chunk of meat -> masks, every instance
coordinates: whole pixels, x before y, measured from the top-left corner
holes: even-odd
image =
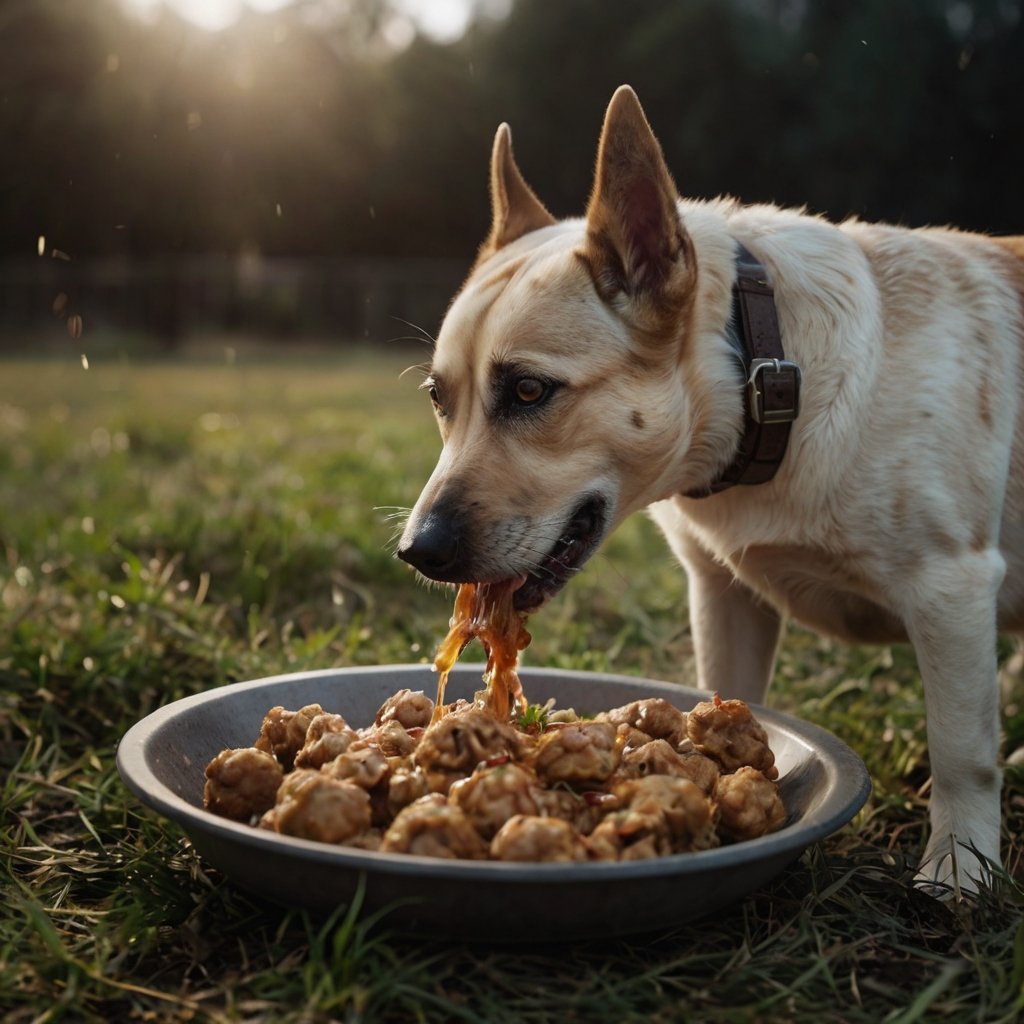
[[[279,791],[276,805],[265,817],[264,825],[282,834],[330,843],[341,843],[369,829],[371,822],[370,798],[363,788],[333,777],[324,772],[307,769],[298,769],[287,776]]]
[[[559,818],[573,825],[576,830],[587,836],[602,819],[611,805],[617,806],[617,802],[610,794],[598,791],[579,793],[564,785],[553,788],[538,788],[534,796],[541,816]]]
[[[435,703],[422,691],[412,691],[406,688],[398,691],[386,700],[375,716],[374,724],[379,726],[395,720],[406,730],[419,727],[424,729],[429,725]]]
[[[251,747],[222,750],[205,768],[204,807],[216,814],[238,821],[247,822],[261,815],[274,805],[277,792],[283,779],[283,770],[280,764],[270,753]]]
[[[387,803],[390,814],[393,818],[401,809],[431,792],[428,776],[419,766],[412,764],[394,768],[387,781]]]
[[[643,814],[632,810],[612,811],[597,825],[588,838],[588,844],[596,859],[616,861],[631,861],[667,855],[672,852],[672,844],[664,817],[660,815]]]
[[[413,752],[418,742],[397,719],[391,719],[384,723],[362,731],[358,740],[354,744],[355,748],[370,745],[377,746],[387,757],[404,756]]]
[[[688,779],[694,782],[707,794],[711,793],[720,775],[720,771],[716,762],[697,752],[681,753],[666,740],[650,740],[646,745],[625,750],[617,775],[623,778],[639,778],[658,774]]]
[[[624,782],[614,788],[614,794],[631,812],[643,815],[660,815],[665,819],[674,851],[710,849],[717,846],[715,805],[699,787],[689,779],[659,775]]]
[[[541,736],[533,755],[533,767],[539,779],[545,784],[550,785],[562,782],[574,784],[600,783],[608,779],[619,764],[621,753],[615,725],[609,722],[595,721],[583,721],[551,729]]]
[[[286,772],[292,769],[296,755],[304,745],[308,728],[315,717],[324,713],[324,709],[318,704],[311,704],[301,708],[297,711],[289,711],[279,705],[269,710],[263,721],[260,732],[254,746],[275,756]]]
[[[526,814],[517,814],[507,820],[491,840],[490,855],[492,859],[519,862],[579,862],[589,859],[589,852],[585,841],[578,831],[568,822],[560,818],[534,816]]]
[[[390,765],[387,757],[378,747],[369,745],[355,749],[350,749],[322,768],[323,772],[336,779],[350,782],[365,790],[373,789],[385,779],[390,772]]]
[[[745,702],[736,699],[723,701],[716,694],[713,700],[698,703],[689,713],[687,723],[689,737],[698,751],[716,759],[725,772],[732,772],[745,765],[758,769],[769,779],[777,779],[778,773],[765,731],[753,715]]]
[[[676,748],[687,736],[687,714],[679,709],[663,698],[647,698],[632,702],[619,708],[613,709],[597,717],[617,725],[627,725],[655,739],[663,739]]]
[[[598,824],[589,837],[591,848],[600,859],[631,860],[715,847],[718,842],[715,832],[714,806],[696,784],[687,779],[664,776],[652,776],[620,783],[614,787],[614,794],[620,803],[620,809],[610,813]]]
[[[506,821],[517,815],[538,815],[538,807],[535,794],[538,787],[536,777],[524,768],[513,763],[506,763],[476,770],[471,776],[456,783],[449,789],[449,800],[461,809],[481,836],[490,840]]]
[[[294,758],[294,767],[299,768],[318,768],[345,752],[358,737],[358,733],[348,725],[340,714],[322,713],[312,718],[305,733],[303,745]]]
[[[720,813],[719,830],[724,836],[737,841],[752,839],[776,830],[784,823],[786,814],[775,783],[767,779],[761,771],[744,765],[731,774],[723,775],[719,780],[714,796]]]
[[[438,794],[431,794],[404,808],[396,817],[384,834],[380,847],[381,852],[397,852],[444,859],[486,859],[487,846],[462,811]]]
[[[428,771],[457,772],[469,773],[480,763],[496,758],[516,756],[520,745],[519,735],[511,725],[497,719],[485,710],[470,707],[465,710],[446,716],[425,731],[413,755],[415,762]]]

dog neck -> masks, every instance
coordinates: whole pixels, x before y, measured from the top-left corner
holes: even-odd
[[[698,498],[710,496],[740,484],[749,485],[765,483],[774,477],[785,455],[792,423],[799,413],[801,374],[798,365],[785,359],[772,287],[765,268],[744,245],[737,241],[736,275],[732,290],[732,313],[726,329],[726,336],[740,363],[745,383],[743,398],[744,418],[742,433],[734,459],[719,476],[704,487],[687,492],[685,497]]]

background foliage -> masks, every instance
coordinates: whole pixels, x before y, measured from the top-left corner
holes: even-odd
[[[1024,165],[1024,20],[1019,0],[518,0],[499,18],[485,2],[464,38],[443,44],[421,34],[401,49],[386,44],[394,14],[393,0],[303,0],[270,12],[247,11],[238,26],[221,33],[203,32],[165,11],[154,25],[141,22],[112,0],[4,0],[0,5],[0,193],[3,203],[0,255],[33,255],[39,234],[76,259],[105,254],[236,253],[245,247],[288,256],[469,256],[482,237],[486,211],[485,166],[495,126],[509,120],[526,174],[558,216],[582,212],[603,108],[618,83],[636,87],[685,195],[732,193],[745,200],[803,204],[837,218],[850,214],[909,223],[944,222],[1000,233],[1024,230],[1024,193],[1007,185]]]

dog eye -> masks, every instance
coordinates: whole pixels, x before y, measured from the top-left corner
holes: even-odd
[[[445,412],[443,406],[439,387],[437,381],[432,378],[427,378],[420,387],[426,391],[434,408],[438,415],[444,416]]]
[[[528,377],[518,378],[514,385],[513,391],[516,401],[522,405],[534,405],[548,395],[549,387],[544,382],[536,378]]]

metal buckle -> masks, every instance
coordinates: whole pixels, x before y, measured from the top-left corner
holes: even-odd
[[[748,402],[751,416],[758,423],[767,424],[791,422],[799,416],[801,382],[802,378],[799,366],[795,362],[770,358],[759,358],[752,360],[747,385]],[[781,408],[774,408],[766,398],[773,383],[780,385],[793,394],[792,404]]]

